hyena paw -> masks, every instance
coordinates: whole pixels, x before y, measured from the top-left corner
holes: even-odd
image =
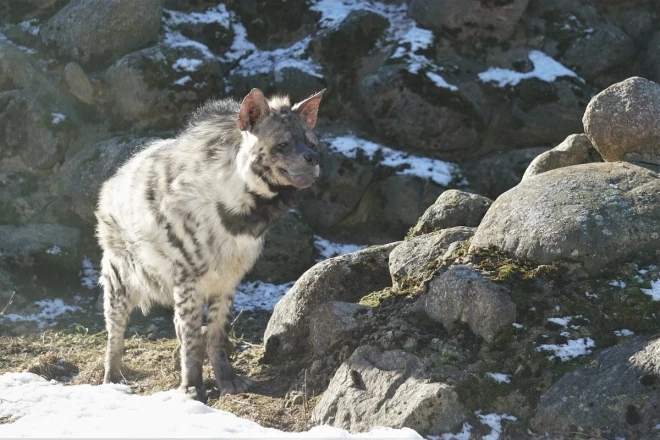
[[[201,402],[205,404],[207,400],[205,388],[203,386],[199,387],[191,386],[187,387],[184,385],[180,385],[179,389],[190,398]]]
[[[104,375],[103,384],[124,384],[125,382],[124,378],[123,377],[120,372],[112,373],[106,372]]]
[[[254,381],[244,376],[239,375],[235,375],[232,379],[224,379],[218,380],[218,388],[220,395],[229,394],[236,394],[241,393],[246,391],[256,383]]]

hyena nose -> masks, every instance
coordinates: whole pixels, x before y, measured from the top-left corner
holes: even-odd
[[[319,155],[315,152],[311,150],[309,150],[302,154],[308,164],[313,165],[318,165],[319,163]]]

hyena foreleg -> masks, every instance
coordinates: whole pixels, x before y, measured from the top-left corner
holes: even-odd
[[[121,360],[124,347],[124,335],[133,306],[130,294],[122,280],[119,269],[121,265],[113,261],[108,256],[104,256],[102,264],[101,284],[103,285],[104,315],[108,338],[105,361],[105,371],[103,383],[118,383],[122,381],[121,369]]]
[[[207,353],[215,375],[220,394],[231,394],[240,393],[246,391],[254,382],[247,378],[237,375],[234,370],[229,361],[226,349],[226,344],[229,332],[233,302],[233,294],[227,294],[223,295],[217,295],[210,298],[207,314]]]
[[[175,302],[174,313],[174,321],[177,335],[181,345],[181,387],[185,392],[193,394],[191,388],[194,388],[194,397],[201,402],[207,400],[203,382],[202,369],[204,357],[204,347],[201,328],[202,326],[203,300],[194,283],[185,283],[174,288],[174,298]]]

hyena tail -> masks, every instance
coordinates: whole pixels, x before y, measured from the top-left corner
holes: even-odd
[[[124,336],[131,312],[135,306],[134,299],[132,293],[127,287],[125,281],[125,271],[123,265],[123,260],[105,250],[101,265],[100,283],[103,287],[104,313],[106,328],[108,335],[105,363],[104,383],[119,383],[122,378],[120,369],[122,355],[124,347]]]

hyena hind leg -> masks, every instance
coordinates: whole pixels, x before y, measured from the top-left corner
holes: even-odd
[[[175,328],[180,344],[181,389],[199,401],[206,402],[206,394],[203,382],[202,369],[204,357],[203,340],[201,328],[202,324],[203,300],[192,283],[175,287],[174,292],[175,305],[174,310],[175,314],[174,318]]]
[[[234,394],[246,391],[255,382],[245,377],[237,375],[234,370],[229,361],[226,350],[226,341],[228,336],[231,319],[231,313],[233,302],[233,296],[229,295],[214,296],[210,299],[207,314],[207,354],[215,375],[220,394]]]
[[[122,379],[121,368],[121,360],[124,347],[124,336],[131,312],[133,308],[130,294],[122,281],[118,267],[108,258],[104,258],[102,265],[101,284],[103,285],[104,313],[105,322],[108,338],[105,359],[105,370],[103,383],[120,383]]]

